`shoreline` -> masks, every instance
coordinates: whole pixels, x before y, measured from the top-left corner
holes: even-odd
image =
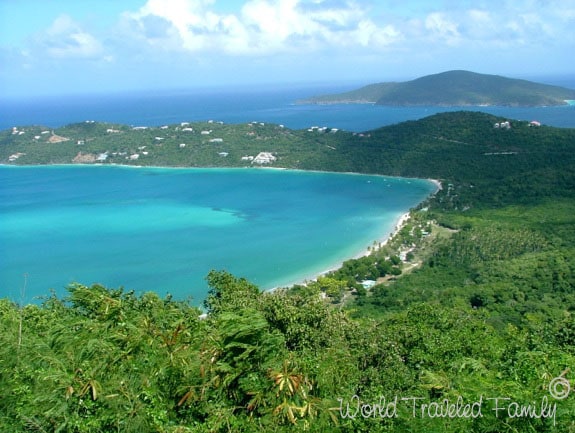
[[[155,166],[128,164],[90,164],[73,163],[69,164],[33,164],[29,165],[7,164],[0,164],[0,167],[20,167],[24,168],[45,167],[110,167],[136,169],[163,169],[186,170],[208,170],[212,169],[221,170],[240,170],[249,169],[279,171],[289,171],[311,173],[327,173],[347,175],[372,176],[400,179],[424,180],[433,184],[436,188],[422,202],[432,197],[443,188],[441,181],[437,179],[409,177],[391,176],[380,174],[375,174],[352,172],[342,172],[319,170],[311,170],[293,169],[282,167],[187,167],[161,166]],[[373,243],[367,245],[354,254],[346,255],[344,259],[339,259],[325,269],[319,272],[312,272],[305,274],[301,277],[296,277],[284,283],[266,289],[260,288],[263,292],[272,292],[276,290],[287,289],[296,285],[304,285],[340,268],[345,261],[356,259],[370,255],[372,252],[372,247],[375,243],[380,248],[384,246],[403,228],[410,218],[410,212],[409,210],[396,217],[392,225],[392,230],[386,229],[385,233],[377,237]]]
[[[265,292],[272,292],[278,290],[282,290],[289,289],[296,285],[302,285],[304,286],[311,282],[315,281],[319,278],[337,270],[342,267],[343,263],[348,260],[357,259],[368,256],[372,253],[371,245],[369,245],[362,249],[357,253],[348,258],[341,260],[330,266],[326,269],[318,273],[315,273],[304,278],[299,278],[295,281],[291,282],[268,289],[262,290]],[[393,231],[375,240],[379,247],[380,248],[386,245],[406,224],[410,218],[410,211],[402,214],[395,220],[394,228]]]
[[[341,260],[330,266],[325,270],[288,283],[263,290],[265,292],[272,292],[278,290],[285,290],[297,285],[306,285],[310,282],[317,281],[317,279],[341,268],[344,262],[348,260],[358,259],[363,257],[368,256],[372,253],[371,245],[369,245],[351,257]],[[379,246],[379,248],[383,247],[406,225],[410,218],[410,209],[408,211],[402,214],[395,220],[394,229],[389,233],[375,240],[375,241]],[[441,181],[437,179],[426,178],[421,180],[426,180],[431,182],[438,188],[428,196],[426,200],[432,197],[443,189]],[[362,174],[360,173],[349,173],[352,174]],[[410,178],[401,178],[405,180]],[[420,178],[411,178],[414,179],[422,179]],[[390,178],[394,176],[386,176]]]
[[[94,163],[87,164],[83,163],[61,163],[39,164],[10,164],[0,163],[0,167],[21,168],[48,167],[111,167],[141,169],[163,169],[186,170],[243,170],[247,169],[279,171],[286,171],[312,173],[340,174],[345,175],[370,176],[410,180],[426,180],[436,185],[437,190],[429,195],[431,196],[437,193],[437,191],[442,190],[442,184],[440,180],[428,178],[395,176],[378,173],[367,173],[347,171],[333,171],[313,169],[308,170],[295,168],[267,166],[199,166],[195,167],[189,166],[168,166],[146,165],[126,164],[106,163],[108,164]]]

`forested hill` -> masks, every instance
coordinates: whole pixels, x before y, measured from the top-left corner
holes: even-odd
[[[467,71],[448,71],[442,73],[426,76],[405,82],[393,82],[373,84],[354,90],[340,94],[316,96],[299,102],[304,103],[326,104],[339,103],[375,103],[380,105],[397,106],[479,106],[483,105],[498,106],[546,106],[565,105],[567,100],[575,100],[575,90],[566,88],[494,75],[481,74]]]
[[[222,270],[207,274],[210,291],[201,310],[169,296],[163,299],[153,292],[138,294],[119,288],[71,284],[64,299],[47,292],[43,303],[25,306],[0,298],[0,432],[94,433],[105,432],[219,433],[358,432],[383,433],[519,432],[574,433],[575,299],[575,129],[559,129],[472,112],[445,113],[360,134],[314,128],[300,132],[268,124],[229,125],[208,123],[142,129],[88,122],[57,129],[24,126],[0,133],[0,162],[12,164],[82,163],[182,166],[269,166],[439,178],[444,188],[412,212],[410,220],[386,245],[374,246],[371,255],[346,261],[341,268],[306,285],[265,294],[246,280]],[[368,289],[362,284],[366,279],[377,283]]]
[[[573,179],[575,130],[543,126],[521,121],[512,121],[477,112],[440,113],[421,120],[401,123],[361,134],[327,129],[291,130],[277,125],[257,123],[230,125],[215,122],[167,126],[145,129],[89,122],[75,124],[53,130],[41,127],[21,127],[0,132],[0,162],[11,164],[54,164],[87,163],[195,167],[251,167],[270,166],[287,168],[355,172],[444,179],[465,190],[465,195],[482,196],[481,204],[509,199],[524,200],[546,194],[568,194],[575,190],[575,183]]]

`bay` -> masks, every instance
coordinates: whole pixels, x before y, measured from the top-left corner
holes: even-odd
[[[223,269],[252,281],[263,289],[289,285],[310,278],[363,251],[375,241],[385,237],[392,231],[399,217],[434,191],[436,186],[428,180],[347,174],[258,169],[200,169],[134,168],[114,166],[63,166],[15,167],[1,166],[0,172],[0,296],[24,302],[49,294],[49,288],[63,295],[68,284],[75,282],[85,284],[100,283],[110,287],[122,286],[129,290],[154,291],[163,296],[168,293],[179,299],[191,298],[198,305],[208,292],[205,277],[211,269]]]

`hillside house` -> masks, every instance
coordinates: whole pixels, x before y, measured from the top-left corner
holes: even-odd
[[[509,121],[504,121],[506,122],[495,123],[494,126],[495,129],[510,129],[511,127],[511,125]]]
[[[268,152],[261,152],[253,159],[252,163],[263,164],[269,164],[273,162],[277,159],[272,153]]]

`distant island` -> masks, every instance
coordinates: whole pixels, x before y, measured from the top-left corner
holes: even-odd
[[[550,106],[566,105],[575,98],[575,90],[562,87],[543,84],[525,80],[509,78],[503,76],[482,74],[460,70],[455,70],[427,76],[404,82],[390,82],[371,84],[358,89],[343,93],[317,96],[296,102],[303,104],[321,104],[366,103],[391,106],[513,106],[519,107]]]

